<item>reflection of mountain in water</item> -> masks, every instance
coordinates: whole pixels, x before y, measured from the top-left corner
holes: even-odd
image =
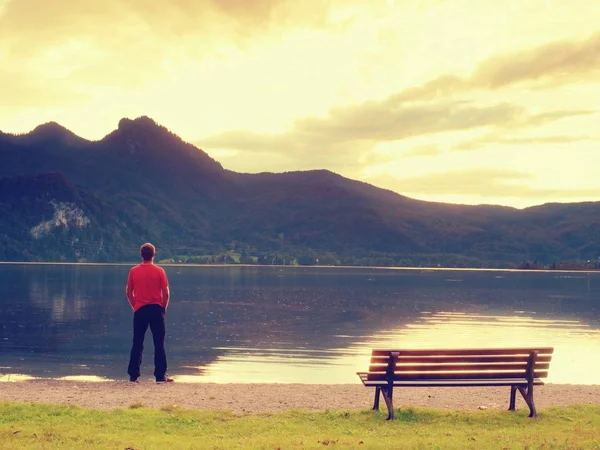
[[[496,272],[428,272],[400,270],[227,267],[185,267],[166,267],[174,296],[167,316],[169,364],[173,373],[199,375],[211,364],[224,358],[243,365],[244,358],[288,357],[289,364],[311,364],[317,361],[326,362],[337,356],[367,351],[363,346],[378,341],[401,347],[410,341],[411,332],[436,326],[431,319],[484,316],[508,318],[506,322],[498,321],[509,333],[513,316],[533,315],[537,319],[561,318],[586,321],[599,327],[598,300],[600,277],[595,277],[588,288],[587,281],[576,278],[560,278],[550,273]],[[0,302],[0,365],[15,371],[42,376],[91,374],[123,379],[131,340],[131,311],[123,293],[128,266],[7,266],[0,274],[0,298],[13,300]],[[147,335],[144,370],[151,374],[152,342]],[[445,319],[439,325],[452,326],[452,322]],[[379,340],[382,332],[389,334],[384,341]]]
[[[0,298],[11,300],[0,302],[0,331],[1,367],[21,367],[28,373],[44,376],[55,375],[55,371],[67,374],[89,371],[91,365],[103,365],[105,357],[113,352],[115,340],[110,331],[110,324],[116,319],[113,315],[115,309],[113,289],[117,277],[121,286],[123,274],[111,267],[91,266],[40,265],[35,266],[15,265],[2,265]]]

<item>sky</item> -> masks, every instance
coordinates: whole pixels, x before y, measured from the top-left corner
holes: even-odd
[[[322,168],[418,199],[465,204],[499,204],[520,208],[550,202],[600,201],[600,126],[600,2],[583,0],[143,0],[0,0],[0,131],[23,134],[44,122],[55,121],[87,139],[100,139],[116,128],[120,118],[148,116],[217,159],[225,168],[240,172],[279,172]]]

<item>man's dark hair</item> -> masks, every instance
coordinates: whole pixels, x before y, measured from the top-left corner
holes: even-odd
[[[151,261],[152,259],[155,255],[155,247],[150,243],[146,243],[141,246],[140,251],[141,256],[144,261]]]

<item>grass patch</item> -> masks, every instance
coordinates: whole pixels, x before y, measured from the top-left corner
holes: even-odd
[[[53,449],[57,448],[116,449],[298,449],[310,448],[411,449],[600,449],[600,405],[542,409],[537,420],[527,419],[527,412],[487,411],[470,412],[431,410],[412,408],[400,409],[395,422],[385,422],[385,413],[334,411],[317,412],[291,411],[282,413],[237,415],[229,412],[188,410],[175,406],[168,406],[158,409],[139,407],[115,410],[108,412],[69,406],[0,402],[0,445],[2,449]]]

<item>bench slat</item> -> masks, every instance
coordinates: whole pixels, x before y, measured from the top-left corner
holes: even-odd
[[[505,379],[496,377],[495,379],[477,380],[446,380],[448,381],[440,380],[433,381],[438,385],[446,383],[449,386],[453,386],[460,382],[468,382],[476,385],[480,383],[488,383],[492,384],[501,383],[505,383],[508,385],[512,385],[519,382],[518,378]],[[384,386],[388,384],[387,381],[368,381],[368,372],[356,372],[365,386]],[[430,381],[424,380],[421,381],[418,380],[414,381],[396,381],[401,385],[405,385],[408,383],[414,383],[414,385],[423,386],[429,386]],[[544,385],[544,381],[539,378],[534,378],[534,384]],[[520,382],[527,383],[527,378],[522,378]]]
[[[437,355],[441,356],[458,355],[480,355],[484,356],[499,355],[527,355],[534,350],[538,352],[538,355],[547,354],[553,354],[554,347],[541,347],[539,348],[493,348],[449,349],[372,349],[372,356],[388,356],[392,352],[396,352],[401,356],[430,356]]]
[[[443,372],[431,373],[408,373],[396,372],[394,375],[394,380],[435,380],[446,379],[450,380],[459,379],[475,379],[479,380],[499,378],[523,378],[524,374],[522,370],[515,372],[455,372],[447,373]],[[381,373],[368,373],[367,378],[368,381],[387,381],[387,374],[383,372]],[[548,371],[536,371],[534,374],[534,378],[543,378],[547,377]]]
[[[421,356],[417,355],[413,356],[399,356],[398,361],[409,363],[423,363],[427,362],[436,363],[446,363],[463,362],[467,363],[474,362],[501,362],[505,363],[512,362],[520,362],[526,365],[530,354],[524,354],[522,355],[501,355],[495,356],[485,355],[463,356],[458,355],[454,356],[433,356],[425,355]],[[370,364],[387,364],[389,359],[389,355],[377,356],[371,358]],[[552,356],[550,355],[537,355],[536,362],[551,362]]]
[[[406,365],[404,364],[396,364],[395,369],[396,373],[411,372],[427,372],[450,371],[519,371],[524,374],[527,366],[522,364],[505,364],[501,363],[497,364],[463,364],[457,363],[459,364],[443,364],[439,365],[425,364]],[[550,363],[541,363],[534,366],[535,370],[549,369]],[[370,372],[376,371],[385,370],[387,366],[376,366],[374,370],[369,369]]]
[[[526,386],[528,383],[526,379],[498,379],[476,380],[444,380],[422,381],[417,380],[403,381],[394,381],[394,387],[469,387],[482,386],[508,386],[519,385]],[[387,385],[387,382],[375,381],[374,382],[365,380],[363,383],[365,387],[383,387]],[[540,379],[534,379],[534,385],[538,386],[546,384]]]

